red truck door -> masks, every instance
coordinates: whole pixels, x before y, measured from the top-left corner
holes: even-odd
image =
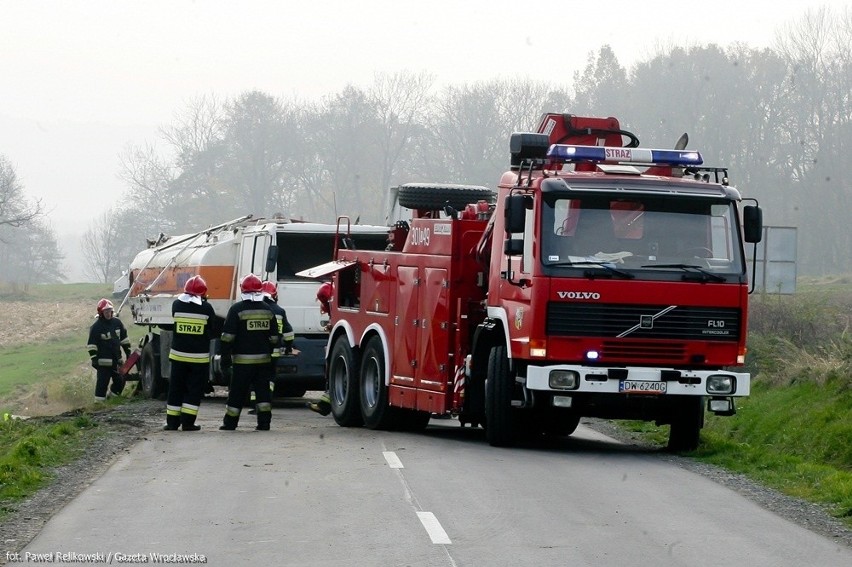
[[[399,266],[398,271],[398,284],[396,292],[396,309],[397,315],[394,321],[394,330],[395,336],[391,350],[392,363],[391,370],[391,383],[399,386],[411,388],[415,385],[414,381],[415,367],[417,356],[417,346],[419,339],[420,320],[418,312],[418,287],[417,282],[418,268],[410,266]],[[393,405],[402,405],[406,407],[414,407],[413,392],[409,392],[411,399],[401,393],[402,397],[406,398],[405,402],[392,394]]]

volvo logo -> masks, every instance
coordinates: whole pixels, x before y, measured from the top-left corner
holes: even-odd
[[[654,322],[659,318],[677,308],[677,306],[669,306],[655,314],[644,314],[640,315],[638,324],[633,326],[621,333],[617,335],[618,339],[624,337],[640,329],[654,329]]]
[[[599,300],[601,297],[598,292],[580,291],[558,291],[557,294],[560,299],[584,299]]]

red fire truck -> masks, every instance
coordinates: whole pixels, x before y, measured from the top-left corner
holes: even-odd
[[[410,183],[397,188],[398,205],[413,210],[410,222],[401,221],[391,228],[387,251],[339,249],[333,262],[301,274],[332,277],[334,288],[326,370],[333,417],[340,426],[422,429],[434,415],[458,417],[462,425],[483,426],[490,445],[507,446],[541,435],[570,436],[583,416],[653,421],[670,425],[669,449],[676,451],[696,449],[706,410],[718,415],[734,415],[736,397],[749,395],[750,374],[729,370],[744,363],[749,283],[743,244],[761,240],[762,216],[758,203],[743,205],[740,193],[728,184],[727,169],[704,166],[699,152],[685,149],[685,135],[672,150],[639,148],[636,136],[621,129],[617,119],[545,114],[536,131],[510,136],[511,170],[502,175],[496,195],[486,187]]]

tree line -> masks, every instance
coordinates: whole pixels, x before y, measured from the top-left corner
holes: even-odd
[[[847,157],[852,141],[852,9],[839,12],[824,8],[810,11],[780,32],[772,49],[754,49],[742,44],[666,48],[627,69],[606,44],[590,54],[586,66],[566,81],[552,61],[554,80],[500,79],[436,88],[434,78],[426,73],[379,74],[368,87],[349,86],[318,101],[287,100],[256,90],[222,101],[211,95],[194,100],[150,143],[129,149],[120,155],[120,174],[128,190],[109,212],[91,222],[83,243],[91,275],[104,282],[113,280],[152,235],[190,233],[248,213],[333,223],[339,213],[366,223],[383,224],[388,187],[408,182],[464,183],[494,187],[509,164],[508,139],[513,131],[531,131],[544,111],[619,118],[623,129],[635,132],[644,147],[671,147],[683,132],[689,132],[690,147],[701,151],[708,166],[728,166],[731,184],[763,204],[766,224],[799,227],[798,262],[800,275],[852,272],[852,231],[846,226],[852,190],[852,161]]]

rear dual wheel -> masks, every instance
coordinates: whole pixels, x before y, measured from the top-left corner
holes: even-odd
[[[393,412],[388,403],[388,388],[385,382],[386,366],[382,340],[374,334],[366,343],[361,361],[360,378],[360,393],[361,411],[365,426],[371,429],[388,429],[394,425],[394,417]]]
[[[346,335],[341,335],[333,344],[329,360],[328,383],[332,414],[337,424],[344,427],[356,427],[364,424],[360,409],[359,382],[359,361],[356,351],[349,345]]]

